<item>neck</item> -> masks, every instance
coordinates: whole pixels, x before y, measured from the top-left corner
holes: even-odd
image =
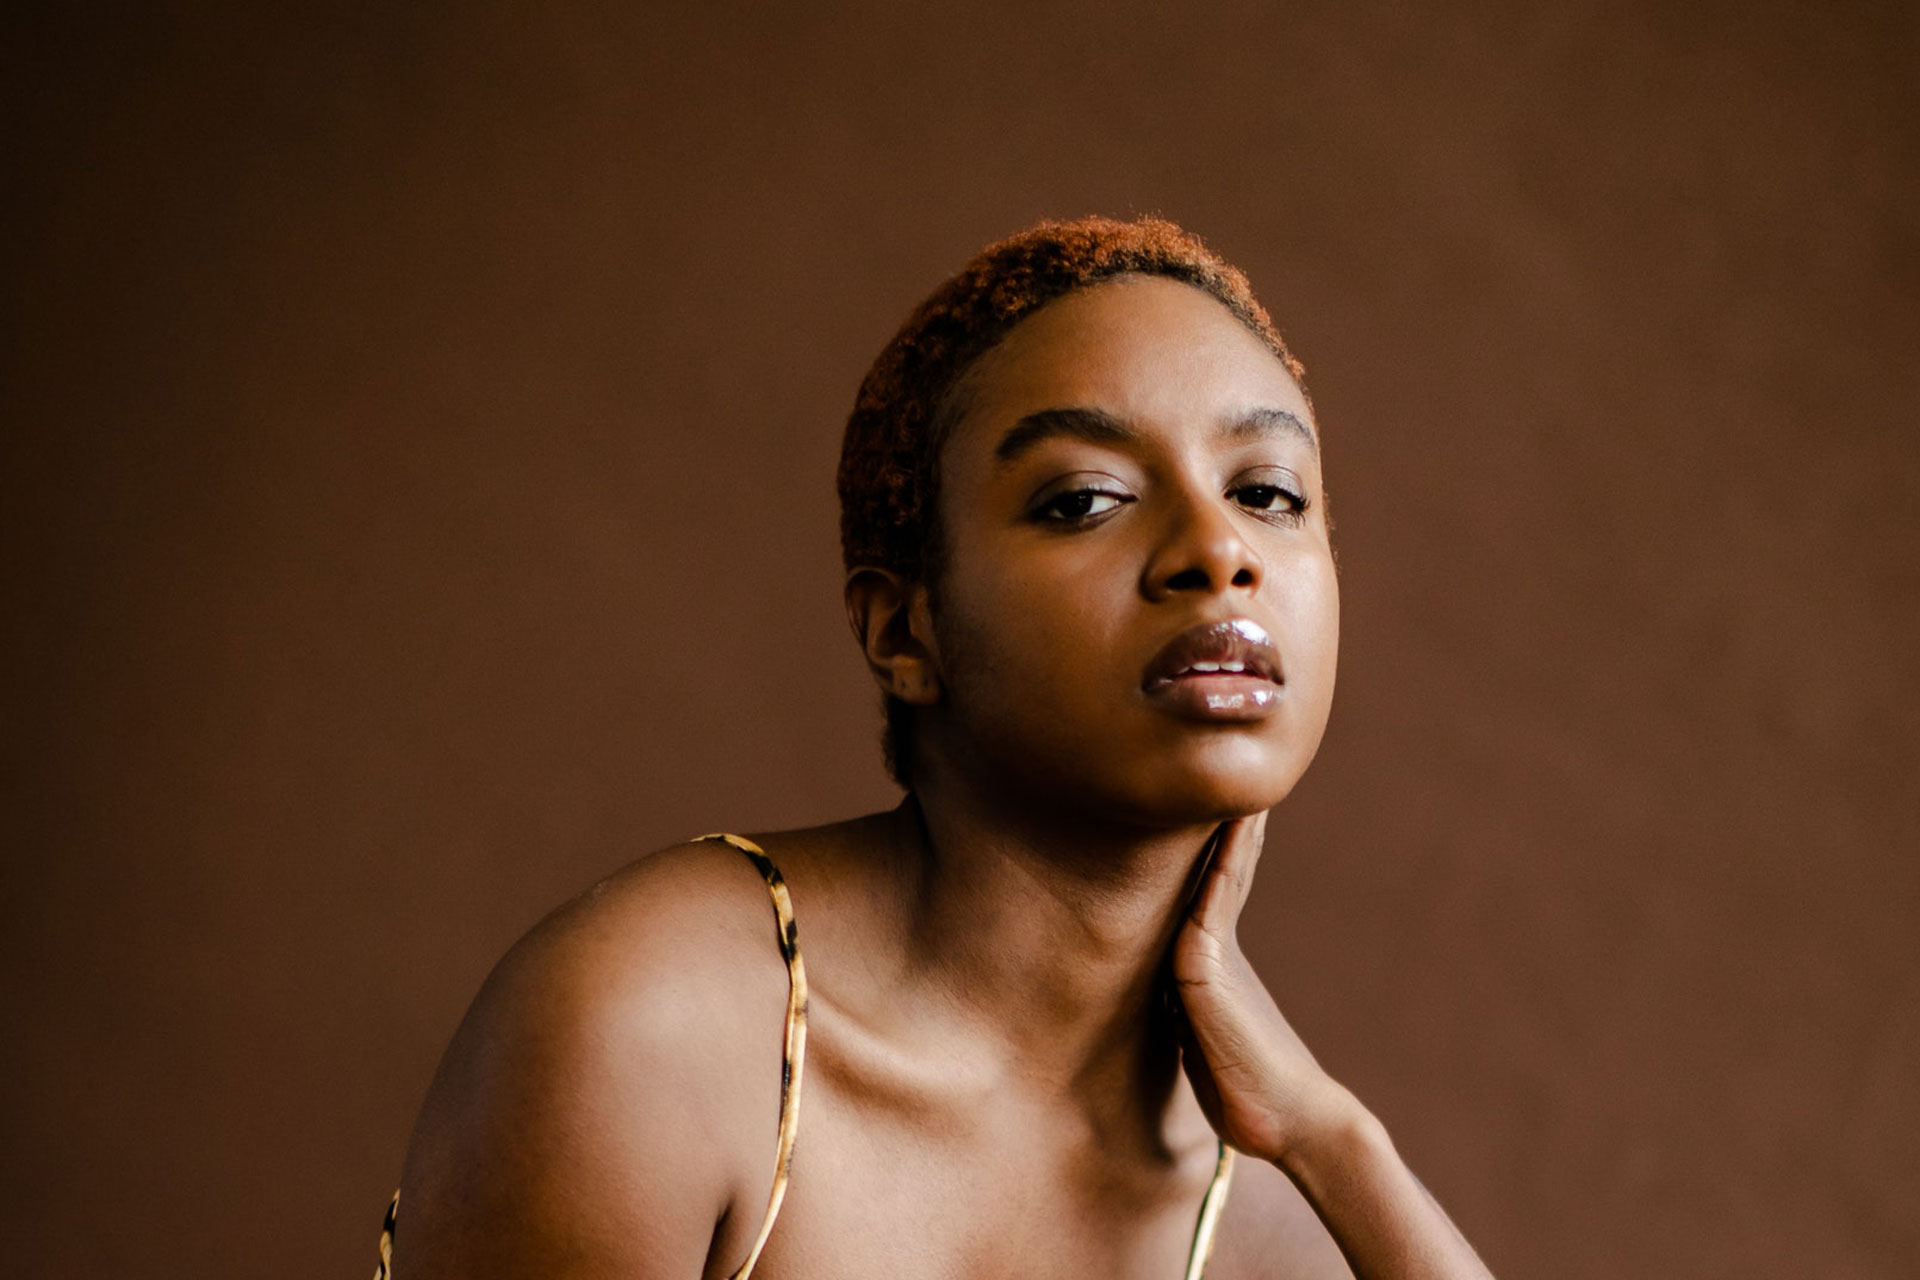
[[[942,771],[921,779],[895,815],[900,842],[907,848],[910,964],[968,1018],[1002,1043],[1023,1080],[1072,1097],[1107,1133],[1129,1121],[1146,1125],[1149,1139],[1157,1139],[1178,1082],[1178,1046],[1162,1001],[1165,961],[1191,892],[1196,866],[1214,824],[1159,830],[1094,825],[1012,803],[991,803],[963,778]]]

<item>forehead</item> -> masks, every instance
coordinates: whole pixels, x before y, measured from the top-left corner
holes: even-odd
[[[969,371],[960,389],[966,409],[948,443],[970,451],[991,445],[990,432],[1037,410],[1072,406],[1102,409],[1120,418],[1161,428],[1208,427],[1256,409],[1277,408],[1311,423],[1306,396],[1277,356],[1218,300],[1197,288],[1165,277],[1125,277],[1080,289],[1051,302],[1022,321]]]

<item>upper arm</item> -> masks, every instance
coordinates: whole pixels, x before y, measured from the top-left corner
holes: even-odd
[[[772,912],[745,861],[710,846],[651,859],[546,921],[503,959],[468,1013],[431,1087],[409,1151],[395,1238],[395,1273],[409,1280],[446,1276],[693,1276],[703,1274],[730,1206],[755,1193],[777,1115],[785,971],[771,942]]]

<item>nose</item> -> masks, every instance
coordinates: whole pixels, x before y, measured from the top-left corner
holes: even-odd
[[[1146,597],[1158,601],[1186,591],[1214,595],[1235,587],[1252,593],[1263,580],[1264,565],[1252,546],[1243,538],[1234,515],[1225,500],[1198,494],[1182,498],[1176,506],[1168,529],[1147,564],[1141,587]]]

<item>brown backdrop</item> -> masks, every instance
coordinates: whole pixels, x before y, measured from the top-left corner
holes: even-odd
[[[809,823],[892,801],[873,750],[873,706],[840,617],[830,473],[857,377],[910,304],[984,241],[1042,215],[1159,210],[1191,224],[1246,267],[1306,359],[1330,446],[1347,608],[1342,688],[1321,760],[1277,822],[1248,932],[1264,972],[1313,1045],[1370,1102],[1503,1276],[1893,1276],[1920,1272],[1919,448],[1920,116],[1913,105],[1920,36],[1910,7],[1605,4],[1071,6],[685,6],[679,14],[571,0],[551,5],[184,6],[23,21],[7,43],[5,883],[0,1214],[13,1270],[58,1276],[360,1275],[430,1069],[488,965],[543,910],[639,852],[700,830]]]

